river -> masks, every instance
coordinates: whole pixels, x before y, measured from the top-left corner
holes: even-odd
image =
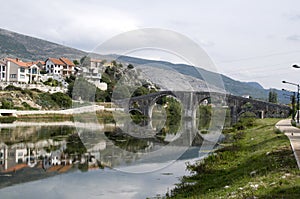
[[[159,196],[164,196],[178,182],[180,177],[188,174],[186,167],[186,162],[193,162],[202,158],[213,148],[214,143],[203,145],[193,143],[191,147],[176,141],[173,145],[169,140],[181,140],[175,135],[168,135],[152,138],[137,138],[131,135],[122,134],[122,127],[114,124],[107,124],[97,125],[97,129],[90,127],[94,125],[83,125],[70,122],[56,123],[20,123],[0,125],[0,198],[102,198],[143,198]]]

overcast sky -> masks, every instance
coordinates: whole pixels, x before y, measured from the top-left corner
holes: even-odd
[[[219,72],[241,81],[256,81],[266,88],[274,87],[280,89],[284,87],[290,89],[296,88],[281,84],[282,79],[300,84],[300,71],[291,67],[292,64],[300,64],[300,0],[252,0],[246,1],[232,0],[182,1],[166,0],[162,1],[130,0],[122,1],[104,0],[53,0],[49,1],[31,0],[22,1],[10,0],[1,5],[1,15],[0,22],[2,28],[51,41],[87,51],[91,51],[99,44],[120,33],[141,28],[160,28],[172,30],[187,36],[201,46],[215,63]],[[157,59],[164,59],[164,57],[157,57]]]

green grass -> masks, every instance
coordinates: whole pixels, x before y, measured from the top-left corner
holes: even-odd
[[[264,119],[262,120],[255,120],[253,125],[242,130],[234,130],[228,132],[226,141],[223,143],[224,147],[220,149],[215,153],[204,160],[194,165],[188,165],[187,168],[191,171],[191,175],[183,177],[180,182],[170,194],[172,198],[266,198],[300,198],[300,174],[287,137],[283,134],[277,131],[274,126],[279,119]]]

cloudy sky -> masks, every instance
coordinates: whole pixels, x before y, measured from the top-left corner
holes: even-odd
[[[172,30],[189,37],[204,49],[217,66],[218,71],[228,76],[241,81],[256,81],[266,88],[274,87],[279,89],[283,88],[294,89],[292,86],[282,85],[281,81],[286,80],[291,82],[300,83],[300,70],[290,67],[294,64],[300,64],[300,1],[294,0],[251,0],[245,1],[233,0],[219,1],[215,0],[205,1],[188,0],[182,1],[166,0],[162,1],[130,0],[123,1],[111,0],[53,0],[49,1],[29,0],[24,1],[10,0],[1,5],[1,27],[24,34],[44,39],[87,51],[91,51],[98,45],[116,35],[132,30],[143,28],[160,28]],[[156,56],[157,59],[165,59],[165,57]]]

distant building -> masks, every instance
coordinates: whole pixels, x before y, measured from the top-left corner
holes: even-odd
[[[103,69],[103,67],[102,60],[93,59],[89,58],[86,58],[82,64],[82,69],[81,73],[84,77],[88,79],[96,82],[100,82],[101,78],[101,73]]]
[[[0,81],[11,82],[26,83],[30,83],[39,82],[40,80],[40,68],[33,62],[24,62],[21,60],[17,58],[13,59],[14,58],[5,58],[1,60],[0,65]]]
[[[56,58],[48,58],[45,62],[45,69],[48,74],[53,75],[58,75],[64,77],[71,76],[69,75],[74,74],[75,70],[74,68],[75,66],[73,62],[67,58],[63,58],[63,57],[58,59]]]

